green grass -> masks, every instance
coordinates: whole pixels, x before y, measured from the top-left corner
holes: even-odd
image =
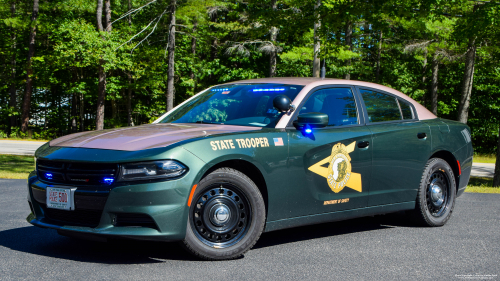
[[[35,169],[34,156],[8,155],[0,155],[0,178],[9,179],[27,179],[30,172]]]
[[[496,156],[494,155],[474,155],[473,160],[474,163],[495,163],[496,161]]]
[[[500,193],[500,187],[492,187],[493,179],[494,178],[480,177],[471,177],[469,181],[469,183],[465,191],[465,192],[478,193]]]
[[[1,138],[0,136],[0,140],[11,140],[22,141],[26,141],[43,142],[48,142],[49,140],[38,139],[24,138],[17,138],[19,137],[13,138]]]

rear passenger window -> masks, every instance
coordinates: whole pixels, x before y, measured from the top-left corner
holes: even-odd
[[[329,119],[329,126],[341,126],[358,124],[358,122],[355,99],[350,88],[328,88],[319,90],[313,93],[302,107],[300,110],[299,114],[302,114],[312,112],[320,112],[328,115]]]
[[[414,119],[412,112],[411,106],[406,102],[400,99],[398,99],[402,114],[403,115],[403,119]]]
[[[401,120],[401,113],[396,98],[388,95],[376,92],[369,90],[361,89],[361,94],[365,104],[367,110],[369,122],[373,123],[378,122],[392,121],[397,120]]]

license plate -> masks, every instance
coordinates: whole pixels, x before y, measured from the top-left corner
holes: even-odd
[[[77,188],[65,187],[57,187],[49,186],[46,190],[46,204],[48,208],[60,209],[65,210],[75,210],[74,201],[74,192]]]

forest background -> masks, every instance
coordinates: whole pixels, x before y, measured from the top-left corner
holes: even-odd
[[[326,66],[326,77],[370,81],[397,89],[416,100],[440,117],[460,121],[471,127],[475,153],[500,155],[500,1],[432,0],[388,1],[366,0],[252,0],[242,1],[184,0],[0,0],[0,138],[24,138],[49,139],[75,132],[144,124],[151,122],[189,97],[209,86],[237,80],[265,77],[319,77],[322,64]]]

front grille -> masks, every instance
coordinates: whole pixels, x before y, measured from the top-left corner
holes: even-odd
[[[117,164],[89,163],[74,163],[61,161],[39,160],[37,162],[37,171],[39,179],[45,182],[59,184],[84,185],[103,186],[109,186],[114,182],[117,176],[119,168]]]
[[[159,230],[155,222],[150,216],[146,214],[132,213],[118,213],[120,214],[116,214],[116,219],[115,226],[139,227],[146,227],[155,229]]]
[[[45,219],[60,224],[83,226],[86,226],[94,228],[98,226],[103,210],[97,210],[77,209],[73,211],[62,210],[47,208],[45,204],[40,204],[44,213]]]

